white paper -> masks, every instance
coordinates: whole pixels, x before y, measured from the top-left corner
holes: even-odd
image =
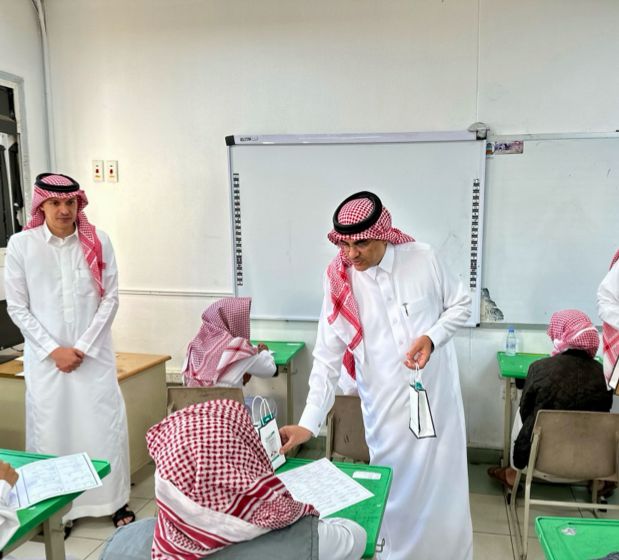
[[[81,453],[33,462],[16,469],[19,474],[18,480],[9,496],[9,504],[16,509],[23,509],[48,498],[83,491],[101,486],[102,482],[87,453]]]
[[[372,493],[341,471],[327,459],[324,458],[277,475],[291,493],[294,498],[300,502],[312,504],[319,512],[322,518],[369,498],[373,497]]]

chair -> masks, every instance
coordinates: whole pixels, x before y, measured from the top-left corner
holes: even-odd
[[[238,388],[218,387],[169,387],[167,390],[167,415],[190,405],[211,400],[226,399],[235,400],[244,404],[244,398],[242,389]]]
[[[533,430],[531,450],[525,478],[523,531],[521,536],[517,513],[517,489],[523,472],[518,471],[511,495],[509,512],[518,535],[516,539],[521,549],[519,553],[522,560],[527,558],[530,505],[539,505],[554,507],[560,507],[592,509],[597,518],[597,509],[619,509],[619,505],[614,505],[598,503],[597,490],[602,481],[618,481],[619,453],[619,414],[600,412],[539,410]],[[539,478],[554,482],[569,483],[592,481],[592,502],[556,501],[530,498],[532,477]]]
[[[365,432],[359,396],[351,396],[337,395],[333,406],[327,417],[327,428],[326,457],[331,461],[334,453],[359,461],[369,463],[369,450],[365,438]]]

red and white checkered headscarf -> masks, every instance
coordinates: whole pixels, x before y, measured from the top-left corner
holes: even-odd
[[[231,297],[221,299],[208,307],[202,314],[202,325],[198,333],[190,343],[187,350],[186,364],[183,373],[186,386],[214,386],[233,363],[254,355],[258,352],[258,348],[253,347],[249,341],[250,335],[250,317],[251,297]]]
[[[597,330],[593,325],[589,317],[584,313],[578,310],[569,309],[556,312],[552,315],[547,331],[547,333],[553,342],[554,348],[550,355],[555,355],[563,352],[569,349],[582,350],[586,352],[593,358],[595,355],[599,346],[599,335]]]
[[[619,330],[616,329],[611,325],[603,321],[602,330],[602,343],[604,358],[604,371],[607,382],[610,381],[613,369],[619,358]],[[619,250],[617,250],[613,257],[609,269],[612,269],[619,259]]]
[[[46,190],[36,185],[34,186],[31,212],[31,218],[23,229],[25,230],[41,226],[45,223],[45,217],[41,205],[50,198],[65,199],[77,198],[78,210],[76,220],[76,225],[82,250],[88,266],[101,296],[105,293],[102,280],[102,272],[105,267],[102,252],[102,246],[95,227],[88,220],[83,210],[88,205],[88,200],[84,191],[80,189],[69,192],[59,192],[51,190]],[[63,175],[50,174],[45,176],[39,176],[39,182],[52,186],[69,187],[76,184],[72,179]]]
[[[328,316],[328,323],[332,324],[340,317],[352,326],[353,332],[347,346],[343,359],[343,363],[347,372],[354,381],[356,375],[353,351],[362,341],[363,335],[357,303],[354,296],[348,275],[348,269],[351,265],[350,261],[341,249],[327,268],[332,307],[331,312]],[[337,245],[340,241],[347,240],[355,241],[367,239],[386,241],[395,245],[414,241],[414,238],[393,227],[390,213],[384,206],[377,221],[367,229],[361,232],[348,235],[343,235],[333,229],[327,236],[330,241]],[[357,198],[344,204],[337,215],[337,222],[347,225],[359,223],[369,217],[374,208],[373,202],[367,198]]]
[[[174,413],[150,429],[146,436],[149,452],[156,464],[156,498],[159,509],[152,548],[152,559],[197,560],[232,544],[254,538],[270,531],[288,526],[305,516],[319,514],[312,506],[294,500],[284,485],[274,474],[271,463],[261,443],[244,404],[229,400],[214,400],[190,406]]]

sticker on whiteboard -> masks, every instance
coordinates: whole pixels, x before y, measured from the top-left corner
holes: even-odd
[[[494,155],[509,154],[522,154],[524,147],[524,142],[520,140],[514,140],[516,141],[494,142]]]
[[[357,479],[361,479],[378,480],[382,477],[380,473],[364,471],[356,471],[352,474],[352,478]]]

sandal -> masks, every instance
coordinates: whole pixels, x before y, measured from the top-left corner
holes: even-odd
[[[507,471],[509,467],[494,466],[487,469],[487,473],[490,477],[499,482],[508,490],[511,491],[514,486],[508,482],[507,477]]]
[[[125,526],[135,521],[136,517],[134,512],[128,509],[128,504],[126,504],[116,511],[112,516],[112,521],[115,527],[117,528]]]

